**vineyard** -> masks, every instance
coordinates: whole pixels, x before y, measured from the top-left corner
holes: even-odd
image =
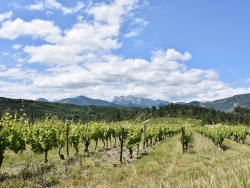
[[[214,187],[246,187],[250,186],[249,174],[250,170],[249,156],[250,152],[250,127],[242,126],[208,125],[200,127],[200,121],[191,119],[171,118],[157,118],[138,123],[125,121],[107,123],[103,121],[83,123],[49,118],[31,123],[25,119],[25,113],[21,116],[6,112],[1,120],[0,131],[0,182],[3,187],[107,187],[181,187],[203,187],[207,185]]]

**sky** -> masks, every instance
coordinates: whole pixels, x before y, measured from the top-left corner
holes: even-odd
[[[239,94],[250,93],[250,10],[250,0],[237,1],[233,0],[205,0],[201,1],[193,0],[86,0],[0,0],[0,97],[30,99],[45,98],[50,101],[83,95],[91,98],[111,101],[116,96],[126,96],[131,95],[155,100],[159,99],[172,102],[209,101],[230,97]]]

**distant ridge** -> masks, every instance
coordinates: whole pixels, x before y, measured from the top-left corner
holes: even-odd
[[[62,100],[57,101],[57,103],[64,103],[77,105],[84,106],[94,105],[97,106],[119,106],[115,104],[104,100],[97,99],[93,99],[83,96],[78,96],[78,97],[62,99]]]
[[[232,111],[235,107],[239,106],[241,107],[250,108],[250,93],[246,94],[241,94],[226,98],[213,101],[204,102],[194,101],[187,103],[181,102],[177,102],[177,104],[188,105],[192,105],[201,107],[212,108],[216,110],[225,111]],[[114,97],[114,98],[112,102],[113,103],[123,106],[127,106],[146,107],[150,107],[154,106],[158,107],[161,105],[167,105],[171,103],[172,102],[167,101],[157,100],[156,101],[146,98],[142,98],[136,97],[129,95],[130,96],[126,96]]]
[[[36,101],[45,102],[50,102],[45,98],[40,98],[36,99]]]
[[[162,105],[167,105],[171,103],[172,102],[160,100],[154,100],[146,98],[135,97],[131,95],[128,96],[115,96],[112,101],[112,102],[107,101],[98,99],[94,99],[83,96],[78,96],[78,97],[62,99],[57,101],[52,101],[55,103],[64,103],[77,105],[84,106],[94,105],[97,106],[113,106],[136,107],[140,107],[142,108],[155,106],[158,107]],[[212,108],[216,110],[227,111],[232,111],[235,107],[239,106],[241,107],[250,108],[250,93],[246,94],[243,94],[237,95],[227,98],[217,100],[213,101],[204,102],[194,101],[188,103],[182,102],[178,102],[175,104],[188,105],[192,105],[201,107]],[[47,99],[43,98],[39,98],[35,101],[45,102],[49,102]]]
[[[162,105],[166,105],[171,103],[167,101],[157,100],[152,100],[147,98],[143,98],[135,97],[131,95],[127,96],[119,96],[121,97],[115,96],[112,102],[113,103],[117,104],[117,105],[133,107],[150,107],[154,106],[158,107]]]
[[[234,109],[234,107],[239,107],[237,106],[248,108],[250,108],[250,93],[246,94],[243,94],[237,95],[227,98],[222,99],[209,102],[200,103],[199,107],[200,106],[208,108],[212,108],[216,110],[226,111],[230,111]]]

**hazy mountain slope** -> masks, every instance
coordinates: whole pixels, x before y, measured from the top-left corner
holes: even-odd
[[[171,103],[167,101],[158,100],[154,100],[146,98],[135,97],[131,95],[129,96],[122,96],[118,97],[118,96],[114,97],[113,101],[109,102],[104,100],[96,99],[89,98],[84,96],[78,96],[78,97],[62,99],[58,101],[53,101],[57,103],[61,103],[72,104],[82,106],[87,106],[91,105],[98,106],[114,106],[135,107],[142,107],[142,108],[155,106],[158,107],[162,105],[167,105]],[[226,111],[230,111],[234,109],[234,107],[240,106],[241,107],[250,108],[250,92],[249,94],[245,94],[237,95],[227,98],[213,101],[204,102],[194,101],[187,103],[178,103],[177,101],[177,104],[182,104],[191,105],[209,108],[212,108],[216,110]],[[40,98],[35,101],[46,102],[48,102],[48,100],[44,98]]]
[[[166,105],[170,103],[171,102],[166,101],[158,100],[155,101],[147,98],[143,98],[135,97],[131,95],[127,96],[123,96],[117,97],[119,96],[114,97],[112,103],[114,103],[118,105],[124,106],[128,106],[145,107],[150,107],[155,106],[157,107],[161,105]]]
[[[208,108],[212,108],[216,110],[226,111],[230,111],[234,109],[234,107],[240,106],[243,107],[250,108],[250,94],[240,94],[242,95],[237,95],[227,98],[213,101],[209,102],[204,102],[199,104],[199,106],[200,106]]]
[[[117,106],[116,104],[103,100],[97,99],[93,99],[83,96],[77,96],[79,97],[72,98],[68,98],[57,101],[59,103],[63,103],[79,105],[84,106],[92,105],[99,106]]]
[[[36,101],[45,102],[50,102],[45,98],[40,98],[36,99]]]

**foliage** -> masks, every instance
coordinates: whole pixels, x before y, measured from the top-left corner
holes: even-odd
[[[182,144],[182,148],[183,152],[182,150],[183,153],[188,150],[188,146],[192,138],[192,136],[191,132],[186,126],[182,126],[181,129],[181,134],[182,132],[181,136],[181,140],[180,138]]]
[[[22,118],[18,118],[16,114],[15,113],[14,118],[7,110],[1,119],[0,126],[0,168],[1,166],[3,161],[4,155],[5,150],[9,149],[17,153],[26,149],[26,145],[23,132],[25,125],[26,121]]]
[[[218,124],[218,123],[234,125],[239,124],[243,124],[250,125],[250,116],[243,115],[242,113],[231,112],[217,111],[213,109],[209,109],[207,108],[190,105],[173,104],[169,104],[169,105],[158,107],[160,108],[156,110],[158,111],[155,113],[159,115],[156,117],[171,117],[188,118],[192,118],[201,120],[201,125],[210,124]],[[144,110],[145,113],[148,110]]]
[[[31,145],[31,148],[33,152],[38,153],[44,153],[45,155],[45,163],[49,162],[48,161],[48,152],[59,145],[60,138],[61,136],[59,133],[61,129],[60,128],[61,124],[57,124],[54,119],[50,120],[49,119],[45,119],[45,120],[37,122],[33,125],[27,128],[27,143]]]
[[[224,141],[225,136],[223,127],[219,126],[215,126],[211,127],[205,127],[199,128],[196,130],[205,136],[208,137],[212,140],[214,144],[220,148],[221,148],[223,140]]]
[[[129,120],[134,118],[140,113],[141,109],[132,107],[115,107],[93,106],[81,106],[69,104],[56,103],[50,102],[43,102],[30,100],[16,99],[12,99],[0,97],[0,116],[3,115],[6,109],[11,109],[11,114],[14,114],[22,109],[27,114],[27,118],[31,124],[38,120],[42,120],[48,117],[53,117],[55,116],[63,120],[72,120],[75,122],[82,122],[99,121],[104,120],[109,122],[114,121]]]

